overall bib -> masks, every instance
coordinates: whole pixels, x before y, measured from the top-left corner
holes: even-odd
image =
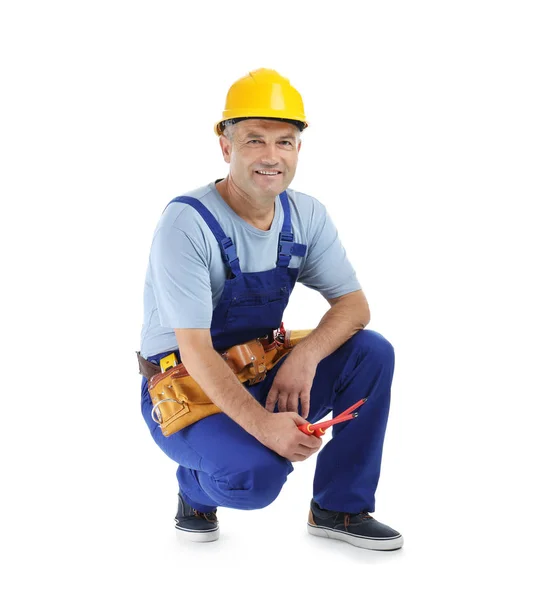
[[[392,347],[381,335],[365,329],[355,335],[318,365],[310,396],[311,407],[308,421],[314,423],[333,411],[336,415],[364,397],[369,397],[356,418],[331,428],[333,437],[318,454],[313,490],[313,498],[325,509],[349,512],[374,511],[374,495],[379,478],[383,443],[389,409],[394,360]],[[152,405],[147,386],[147,379],[142,379],[142,414],[157,445],[178,464],[177,475],[181,496],[197,511],[208,512],[219,506],[243,509],[263,508],[275,499],[293,468],[291,462],[264,446],[224,413],[207,417],[168,437],[163,436],[160,428],[151,418]],[[284,191],[279,195],[285,217],[280,234],[276,267],[270,271],[243,273],[233,243],[207,208],[195,198],[181,197],[171,201],[189,204],[198,211],[218,241],[228,274],[221,297],[213,313],[211,331],[214,348],[219,351],[267,334],[279,326],[291,292],[297,280],[298,270],[288,266],[293,255],[305,257],[307,246],[293,242],[289,201]],[[284,358],[268,374],[265,380],[246,389],[264,406],[274,378],[287,357]],[[172,350],[147,358],[156,364]]]

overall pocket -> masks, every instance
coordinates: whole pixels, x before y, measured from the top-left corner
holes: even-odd
[[[226,315],[224,331],[233,330],[237,327],[246,329],[251,328],[264,328],[275,329],[280,325],[283,313],[288,302],[288,287],[281,287],[274,290],[268,291],[253,290],[247,291],[246,295],[240,296],[233,296]]]

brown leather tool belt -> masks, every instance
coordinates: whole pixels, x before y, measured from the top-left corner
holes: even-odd
[[[159,366],[147,360],[137,352],[140,373],[147,378],[149,391],[153,405],[152,417],[161,427],[163,434],[168,436],[205,417],[221,412],[220,408],[213,404],[189,373],[182,362],[162,373]],[[264,380],[269,370],[275,366],[298,343],[312,331],[302,330],[286,331],[282,329],[274,332],[273,339],[261,338],[237,345],[219,353],[240,381],[249,385],[253,385]]]

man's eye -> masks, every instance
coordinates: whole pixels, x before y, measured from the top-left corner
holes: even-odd
[[[291,146],[292,144],[291,142],[287,140],[284,140],[280,142],[281,144]]]
[[[257,139],[255,140],[251,140],[247,143],[249,144],[262,143],[261,140],[257,140]]]

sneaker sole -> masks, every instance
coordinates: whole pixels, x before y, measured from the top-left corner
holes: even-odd
[[[402,535],[391,538],[383,539],[371,538],[360,536],[345,532],[337,531],[336,530],[312,525],[307,523],[308,533],[315,536],[339,540],[364,549],[385,551],[398,549],[402,547],[404,542]]]
[[[207,531],[200,531],[183,529],[177,526],[176,527],[176,533],[178,538],[186,541],[199,542],[210,542],[215,541],[219,539],[219,527],[213,530]]]

